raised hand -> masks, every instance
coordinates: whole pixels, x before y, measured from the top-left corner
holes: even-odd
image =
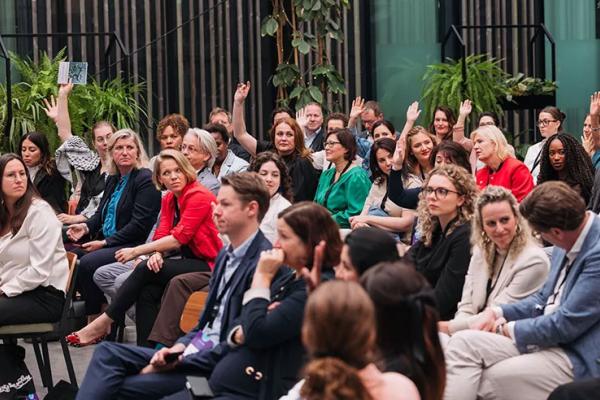
[[[472,112],[472,104],[470,100],[467,99],[462,102],[461,102],[459,110],[459,115],[466,117],[467,116]]]
[[[600,114],[600,91],[596,91],[590,98],[590,115],[595,116],[599,116]]]
[[[359,96],[360,97],[357,97],[353,100],[351,110],[349,115],[350,119],[357,119],[361,114],[364,110],[364,108],[365,100]]]
[[[418,118],[421,112],[418,101],[414,101],[408,108],[406,114],[407,121],[410,121],[414,123]]]
[[[307,267],[304,267],[301,272],[302,275],[306,282],[309,293],[310,292],[314,291],[321,282],[321,275],[322,267],[326,246],[326,242],[322,240],[315,246],[314,250],[313,261],[313,265],[310,271]]]
[[[74,86],[73,83],[70,82],[66,84],[60,84],[59,86],[58,95],[59,97],[63,96],[64,97],[68,97],[72,90]]]
[[[405,155],[405,149],[406,147],[405,138],[401,136],[397,141],[395,150],[393,155],[392,162],[392,166],[394,170],[398,171],[402,169],[404,159]]]
[[[234,95],[234,102],[241,104],[245,101],[248,95],[251,88],[251,84],[249,80],[245,83],[238,83],[236,91]]]
[[[304,131],[308,123],[308,118],[306,115],[306,108],[304,107],[297,111],[296,116],[296,121],[300,127],[301,127]]]
[[[44,106],[43,108],[47,116],[56,123],[57,123],[59,114],[59,111],[58,104],[55,97],[54,98],[53,94],[48,102],[48,99],[43,99]]]

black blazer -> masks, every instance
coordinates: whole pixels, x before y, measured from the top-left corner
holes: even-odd
[[[241,323],[244,333],[244,344],[231,350],[216,366],[210,378],[210,386],[217,397],[222,396],[229,399],[277,399],[286,393],[298,380],[298,375],[304,361],[304,350],[300,339],[304,308],[307,298],[307,290],[303,279],[297,279],[293,271],[286,267],[279,271],[271,285],[271,301],[261,298],[253,299],[242,308]],[[268,306],[276,301],[281,303],[274,309],[268,312]]]
[[[323,131],[325,130],[321,127],[316,134],[316,135],[310,146],[311,153],[312,152],[317,152],[323,150],[324,150],[324,136]]]
[[[242,311],[242,302],[244,293],[251,285],[255,269],[260,256],[261,252],[272,248],[271,242],[259,230],[247,251],[241,263],[233,275],[230,294],[227,299],[221,323],[220,342],[216,347],[209,351],[202,351],[186,357],[175,369],[197,375],[209,375],[217,363],[228,351],[227,336],[233,327],[240,324],[240,315]],[[209,291],[203,312],[197,326],[186,335],[180,338],[177,342],[187,346],[198,332],[206,326],[212,314],[206,310],[212,310],[216,302],[219,290],[218,286],[221,281],[225,268],[227,250],[223,248],[217,257],[214,270],[209,283]]]
[[[417,270],[425,276],[433,288],[441,320],[451,320],[456,312],[458,303],[461,299],[465,278],[471,258],[471,249],[470,240],[471,226],[468,222],[456,227],[447,237],[439,228],[434,234],[432,244],[429,248],[419,241],[413,245],[407,254],[408,258],[414,262]],[[453,225],[452,221],[447,228]]]
[[[106,182],[106,174],[100,172],[102,166],[101,163],[92,171],[79,171],[83,178],[80,195],[80,198],[76,210],[76,214],[80,214],[88,205],[91,199],[103,192]]]
[[[145,242],[157,218],[161,204],[161,195],[152,182],[152,174],[150,170],[144,168],[133,170],[117,206],[116,213],[116,234],[106,239],[106,247],[112,247],[122,245],[137,245]],[[105,214],[105,208],[115,190],[121,175],[111,175],[107,179],[102,199],[96,212],[86,223],[89,229],[90,235],[95,238],[101,238]]]
[[[43,168],[40,168],[35,177],[33,183],[43,200],[49,203],[56,213],[67,213],[67,197],[66,193],[67,189],[67,182],[55,167],[51,175],[46,172]]]

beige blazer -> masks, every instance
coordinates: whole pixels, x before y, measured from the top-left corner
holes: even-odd
[[[41,286],[52,286],[58,290],[65,291],[68,278],[68,263],[62,239],[62,226],[49,204],[42,200],[36,198],[31,205],[20,229],[14,236],[10,233],[0,238],[0,289],[7,297],[13,297]]]
[[[534,293],[542,286],[546,279],[549,271],[550,261],[543,249],[531,241],[522,250],[519,254],[509,253],[495,285],[488,298],[486,298],[486,291],[489,278],[489,270],[480,248],[475,245],[463,288],[462,298],[457,307],[455,318],[449,322],[449,330],[450,334],[460,330],[467,329],[474,316],[485,308],[505,304],[514,303]]]

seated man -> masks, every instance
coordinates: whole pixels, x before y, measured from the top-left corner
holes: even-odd
[[[597,292],[600,285],[600,218],[591,212],[586,212],[584,203],[579,194],[562,182],[547,182],[534,189],[520,205],[521,212],[543,239],[555,245],[549,277],[540,291],[516,303],[486,309],[472,328],[479,329],[459,332],[450,338],[446,348],[447,380],[445,399],[545,399],[557,386],[576,380],[600,376],[600,365],[597,361],[600,336],[600,305]]]
[[[212,167],[212,173],[220,180],[222,177],[235,172],[244,172],[248,167],[249,163],[243,159],[235,155],[229,146],[230,137],[227,130],[223,125],[217,124],[208,124],[203,128],[212,135],[217,145],[217,156],[215,157],[215,161]]]
[[[185,386],[185,375],[209,375],[215,365],[229,350],[227,335],[236,324],[241,312],[243,294],[250,287],[254,271],[261,252],[272,246],[259,230],[259,224],[269,206],[269,193],[261,178],[255,173],[239,173],[224,177],[214,211],[215,222],[220,232],[228,235],[231,245],[220,252],[217,258],[204,311],[197,327],[171,347],[157,350],[116,343],[102,343],[96,349],[78,394],[77,399],[143,399],[160,398],[182,390]],[[170,353],[184,353],[169,363]]]

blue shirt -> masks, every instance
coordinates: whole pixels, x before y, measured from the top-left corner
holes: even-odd
[[[128,181],[130,174],[121,177],[118,184],[109,201],[105,206],[105,215],[104,222],[102,228],[103,235],[106,239],[116,233],[116,209],[125,187]]]
[[[600,151],[595,151],[592,157],[592,163],[595,169],[599,169],[600,167]]]

